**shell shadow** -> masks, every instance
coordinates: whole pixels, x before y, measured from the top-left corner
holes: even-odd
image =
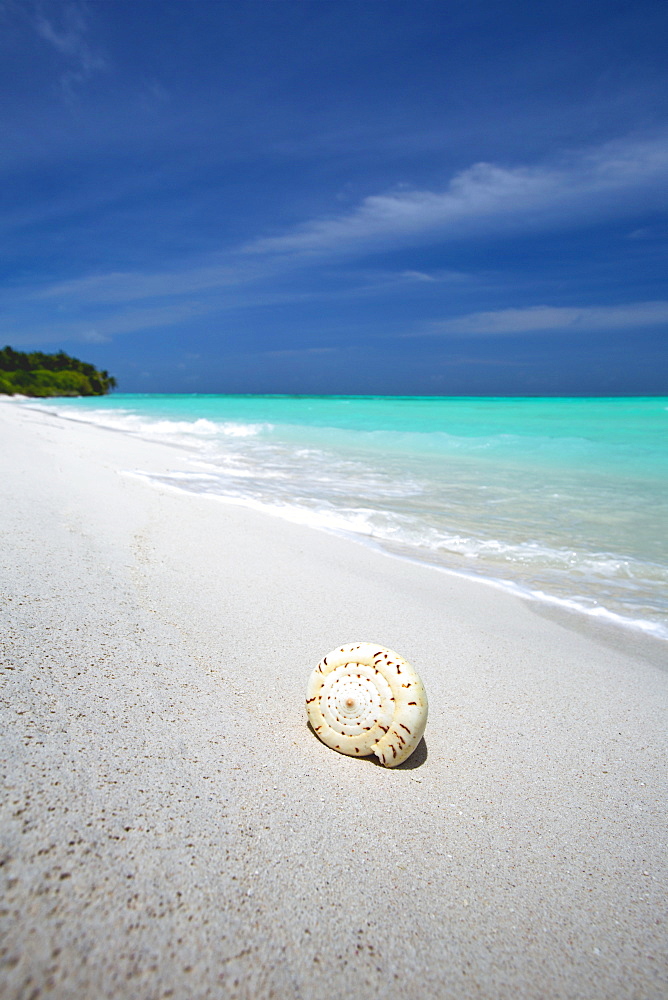
[[[397,766],[395,770],[402,770],[415,769],[422,766],[426,761],[428,757],[428,752],[426,740],[423,736],[416,748],[408,759]]]
[[[416,748],[408,759],[390,770],[404,770],[415,769],[422,766],[426,761],[428,757],[428,752],[426,740],[423,736]],[[377,757],[372,755],[355,758],[361,762],[386,769]],[[310,722],[307,721],[306,725],[311,734],[321,743]]]

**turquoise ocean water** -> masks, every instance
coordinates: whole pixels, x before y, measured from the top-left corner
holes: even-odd
[[[263,509],[272,514],[348,534],[406,556],[459,572],[499,581],[503,586],[668,639],[668,398],[519,398],[345,397],[116,394],[110,397],[25,402],[67,418],[90,422],[144,438],[168,442],[180,448],[188,470],[161,476],[150,469],[131,470],[158,484]]]

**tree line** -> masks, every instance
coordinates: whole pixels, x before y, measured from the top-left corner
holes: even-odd
[[[51,396],[81,396],[104,395],[117,386],[116,379],[105,370],[98,370],[93,365],[72,357],[62,350],[54,354],[48,354],[40,351],[22,352],[7,346],[0,351],[0,394],[46,397]]]

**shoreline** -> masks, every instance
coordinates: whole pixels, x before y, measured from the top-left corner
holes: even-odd
[[[390,559],[411,564],[449,577],[503,593],[523,603],[534,613],[556,621],[564,626],[615,648],[625,649],[630,655],[645,659],[662,669],[668,670],[668,630],[654,623],[626,618],[604,608],[588,609],[569,599],[534,591],[516,582],[457,569],[411,554],[399,551],[384,542],[363,534],[305,522],[255,501],[245,502],[234,497],[196,492],[153,479],[151,473],[133,470],[123,470],[123,474],[145,483],[152,489],[193,497],[229,508],[248,510],[281,523],[293,524],[306,530],[321,533],[368,549]],[[100,428],[119,434],[126,433],[113,428]],[[173,447],[178,451],[180,446],[165,443],[164,447]]]
[[[198,457],[208,469],[207,458],[201,458],[196,447],[184,441],[177,442],[153,438],[150,434],[126,429],[110,423],[90,421],[82,414],[58,412],[59,419],[80,424],[88,424],[137,438],[149,444],[155,441],[173,448],[195,462],[195,466],[173,481],[149,470],[126,469],[127,475],[134,475],[159,489],[173,489],[190,495],[210,497],[225,505],[231,505],[259,512],[268,516],[351,540],[381,552],[468,580],[501,590],[536,605],[537,613],[555,611],[563,616],[566,623],[571,616],[573,627],[611,627],[613,634],[619,630],[629,630],[637,636],[645,636],[649,641],[650,655],[662,662],[665,651],[663,645],[668,639],[668,620],[665,616],[640,618],[619,608],[613,609],[591,597],[542,589],[529,579],[514,578],[512,571],[497,576],[496,567],[489,565],[458,566],[452,564],[437,551],[384,537],[350,525],[332,523],[332,513],[321,509],[311,510],[296,503],[272,503],[265,499],[213,492],[184,484],[189,475],[197,475]],[[50,413],[50,408],[27,405],[38,412]],[[655,653],[650,652],[652,643],[658,643]],[[31,404],[27,397],[20,402]],[[341,518],[334,514],[335,521]]]
[[[21,407],[0,407],[0,436],[6,473],[0,483],[4,538],[0,557],[5,633],[2,663],[3,800],[1,825],[4,891],[2,993],[17,1000],[35,988],[52,997],[255,997],[314,998],[343,995],[354,978],[359,998],[521,997],[664,997],[668,979],[665,933],[665,769],[668,680],[641,639],[616,643],[610,629],[572,628],[513,595],[376,550],[368,545],[183,491],[158,489],[120,472],[128,468],[173,469],[174,449]],[[381,642],[410,660],[425,681],[431,705],[425,745],[396,771],[342,756],[321,745],[306,726],[304,692],[309,672],[330,648],[356,640]]]

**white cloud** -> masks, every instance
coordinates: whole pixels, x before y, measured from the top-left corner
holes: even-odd
[[[429,283],[447,283],[456,284],[469,281],[471,276],[465,272],[452,270],[436,270],[429,273],[421,271],[407,270],[400,273],[399,277],[403,280],[408,282]]]
[[[87,39],[88,27],[86,17],[85,5],[77,2],[69,2],[58,8],[60,16],[60,23],[56,24],[54,19],[47,18],[41,9],[35,14],[34,27],[40,37],[71,62],[72,66],[61,77],[61,85],[66,94],[71,95],[75,86],[83,82],[96,72],[106,67],[105,60],[93,51]]]
[[[507,167],[480,162],[454,176],[444,191],[404,190],[368,196],[352,213],[308,221],[283,235],[257,239],[244,248],[248,254],[324,254],[359,251],[370,246],[391,248],[401,245],[516,232],[535,232],[572,226],[603,218],[623,217],[641,208],[651,208],[668,183],[668,137],[662,135],[651,139],[628,139],[566,156],[553,164]]]
[[[53,284],[30,294],[37,299],[75,300],[92,304],[116,304],[151,299],[170,299],[188,294],[212,291],[238,285],[254,278],[253,269],[247,266],[235,268],[212,265],[204,265],[181,270],[150,273],[134,272],[113,272],[83,277]]]
[[[432,283],[436,282],[437,279],[430,274],[424,272],[408,270],[401,273],[401,277],[410,281],[414,281]]]
[[[211,309],[198,303],[185,302],[159,307],[137,307],[91,318],[53,317],[47,322],[24,316],[7,316],[2,322],[7,332],[7,341],[18,346],[31,343],[56,343],[70,340],[89,343],[103,343],[119,335],[137,333],[156,328],[184,324],[199,316],[206,315]]]
[[[564,331],[569,332],[607,331],[656,326],[668,323],[668,301],[651,301],[613,306],[555,307],[544,305],[484,312],[477,312],[432,324],[420,334],[445,335],[500,335]]]

